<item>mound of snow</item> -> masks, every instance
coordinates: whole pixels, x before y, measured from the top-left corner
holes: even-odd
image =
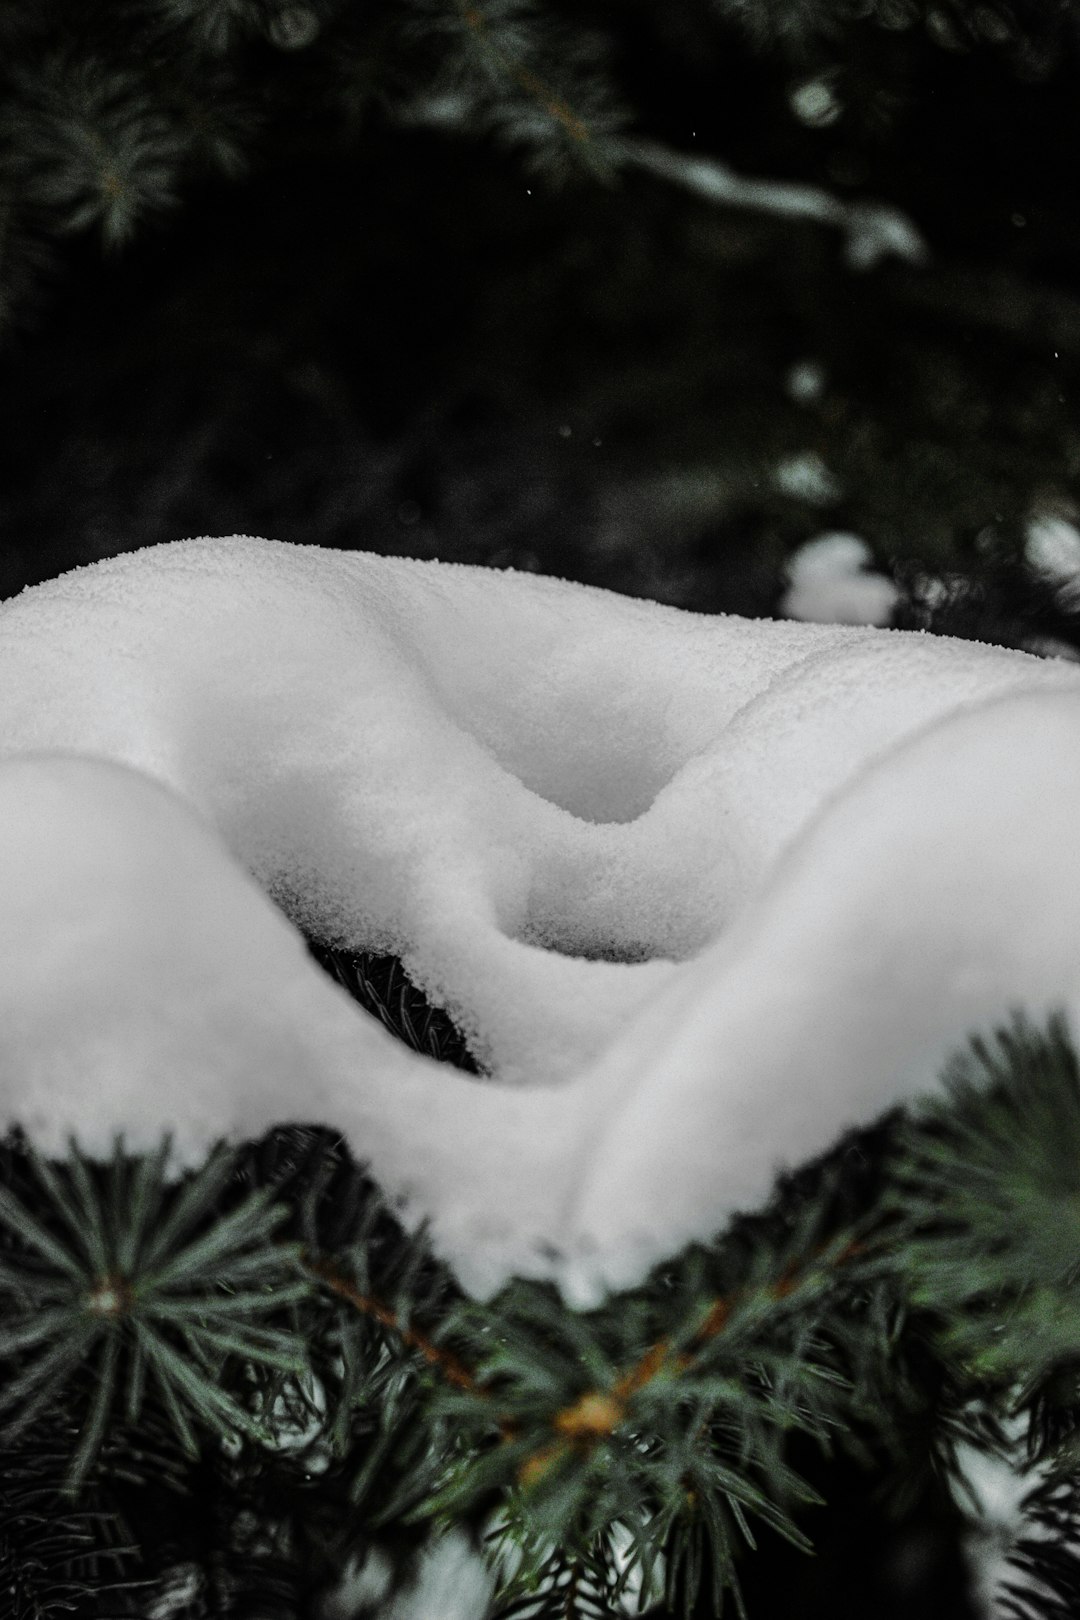
[[[513,1273],[554,1274],[579,1297],[638,1276],[646,1266],[765,1194],[774,1172],[931,1082],[944,1051],[1015,1004],[1077,1008],[1080,991],[1076,825],[1080,786],[1080,670],[996,648],[873,629],[704,617],[547,578],[238,539],[183,542],[113,559],[35,588],[0,608],[0,1124],[17,1120],[50,1149],[73,1130],[89,1151],[108,1152],[115,1130],[142,1144],[169,1127],[189,1163],[218,1135],[245,1136],[291,1118],[336,1126],[478,1292]],[[330,944],[400,954],[417,982],[461,1023],[486,1074],[477,1080],[409,1052],[352,1002],[307,958],[297,928]]]

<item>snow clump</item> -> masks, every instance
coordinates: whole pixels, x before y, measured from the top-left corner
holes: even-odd
[[[898,587],[884,576],[867,568],[872,555],[866,543],[856,535],[837,532],[824,534],[806,543],[794,553],[788,564],[789,586],[780,604],[780,611],[784,616],[808,622],[873,625],[887,624],[900,595]]]

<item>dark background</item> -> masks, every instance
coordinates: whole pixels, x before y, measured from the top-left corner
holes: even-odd
[[[908,589],[907,622],[930,621],[919,592],[929,574],[958,587],[934,625],[1014,641],[1019,611],[1064,634],[1052,603],[1029,604],[1012,568],[1034,511],[1074,512],[1080,443],[1075,400],[1080,327],[1077,285],[1075,14],[1072,5],[948,8],[891,4],[815,32],[769,35],[769,5],[627,4],[587,11],[605,29],[605,70],[630,112],[631,127],[679,150],[713,154],[743,174],[807,180],[842,198],[874,197],[902,208],[927,242],[927,262],[851,271],[837,229],[719,207],[631,168],[573,172],[471,108],[449,126],[426,127],[376,98],[353,120],[315,98],[306,54],[250,44],[238,77],[258,83],[269,110],[241,181],[194,173],[168,213],[137,218],[124,249],[103,254],[95,230],[31,230],[16,255],[0,400],[0,592],[117,551],[198,534],[254,533],[284,540],[539,569],[706,611],[774,612],[789,551],[823,530],[854,530]],[[811,496],[782,486],[777,469],[810,452],[829,478]],[[826,84],[839,112],[824,128],[811,126],[793,110],[805,85]],[[810,363],[819,388],[813,399],[793,398],[792,370]],[[333,17],[312,51],[335,49]]]

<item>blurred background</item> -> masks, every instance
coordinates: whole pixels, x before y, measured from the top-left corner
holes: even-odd
[[[246,533],[294,542],[542,571],[697,610],[875,622],[968,635],[1068,658],[1080,647],[1080,225],[1077,207],[1079,7],[1067,0],[103,0],[0,0],[0,597],[81,563],[189,536]],[[967,1611],[952,1508],[932,1478],[912,1489],[900,1528],[887,1528],[865,1474],[833,1473],[814,1562],[772,1543],[745,1571],[751,1614],[842,1620],[845,1615],[960,1620]]]
[[[298,542],[541,570],[704,611],[861,617],[1061,650],[1074,641],[1068,581],[1080,566],[1077,514],[1080,221],[1076,209],[1078,11],[1071,0],[549,0],[535,4],[456,0],[6,0],[0,6],[0,594],[115,552],[195,535],[243,532]],[[838,533],[861,541],[809,554],[810,593],[791,592],[791,559],[807,542]],[[867,568],[893,583],[858,592]]]

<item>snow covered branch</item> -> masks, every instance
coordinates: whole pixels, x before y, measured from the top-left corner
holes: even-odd
[[[578,1300],[637,1280],[651,1264],[766,1196],[776,1171],[827,1149],[844,1130],[931,1086],[948,1051],[1021,1003],[1034,1013],[1078,1010],[1080,671],[1063,662],[908,633],[704,617],[550,579],[235,538],[178,543],[100,564],[28,591],[0,611],[0,803],[2,1116],[52,1152],[74,1131],[87,1152],[107,1154],[118,1131],[137,1149],[171,1128],[185,1162],[197,1164],[211,1142],[297,1119],[338,1127],[472,1290],[488,1293],[512,1274],[555,1277]],[[301,935],[348,949],[396,952],[431,1000],[453,1013],[483,1074],[476,1079],[406,1050],[332,984],[307,955]]]

